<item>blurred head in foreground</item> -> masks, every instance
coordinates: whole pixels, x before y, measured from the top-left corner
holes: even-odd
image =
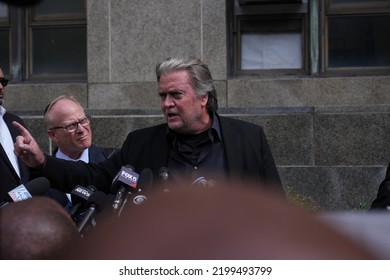
[[[55,258],[56,254],[67,246],[72,241],[79,239],[79,235],[75,226],[65,210],[55,201],[47,197],[36,197],[10,204],[0,209],[0,253],[1,259],[24,259],[28,260],[39,259],[50,259]]]
[[[130,207],[118,218],[111,218],[96,228],[87,238],[64,253],[63,259],[174,259],[184,260],[245,259],[370,259],[374,257],[345,237],[337,233],[309,214],[274,196],[243,186],[236,188],[215,187],[211,189],[193,188],[179,188],[167,193],[156,193],[143,205]]]

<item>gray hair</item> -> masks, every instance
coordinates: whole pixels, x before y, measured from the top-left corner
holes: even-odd
[[[169,58],[157,64],[156,68],[156,72],[157,80],[159,83],[161,75],[171,72],[179,70],[186,70],[191,78],[192,85],[198,97],[202,97],[208,95],[208,101],[206,105],[206,108],[210,115],[218,110],[218,103],[216,90],[214,86],[212,77],[209,69],[207,65],[200,60],[195,58]]]

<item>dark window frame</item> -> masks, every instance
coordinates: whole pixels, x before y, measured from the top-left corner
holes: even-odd
[[[5,75],[9,76],[9,74],[11,66],[11,50],[12,52],[11,43],[11,13],[9,7],[7,9],[7,13],[8,13],[7,17],[1,18],[0,19],[0,31],[7,33],[8,33],[8,40],[7,38],[8,44],[8,49],[9,53],[8,54],[8,58],[1,57],[3,62],[4,60],[8,62],[8,65],[0,65],[1,68]]]
[[[321,55],[321,63],[320,76],[361,76],[366,75],[368,76],[386,74],[390,73],[390,66],[361,66],[339,67],[333,67],[329,66],[329,18],[358,17],[390,16],[390,0],[382,1],[368,1],[365,3],[331,4],[332,0],[322,0],[323,8],[321,14],[321,23],[323,32],[321,38],[321,44],[322,48]]]
[[[357,76],[388,75],[390,72],[390,66],[363,64],[352,64],[347,67],[334,66],[329,68],[329,48],[330,48],[328,24],[327,20],[331,17],[362,16],[390,16],[390,0],[375,0],[363,2],[357,1],[354,3],[335,3],[335,0],[318,0],[318,4],[311,7],[310,0],[308,4],[261,4],[260,1],[255,5],[251,5],[248,1],[245,5],[240,5],[238,0],[227,1],[228,23],[228,74],[232,77],[237,77],[252,76],[257,78],[262,77],[282,77],[286,75],[322,76]],[[292,14],[305,14],[306,24],[303,35],[305,52],[302,56],[304,63],[305,71],[294,73],[294,71],[286,71],[282,69],[262,70],[240,70],[240,47],[239,20],[245,16],[262,18],[268,15],[271,17],[284,14]],[[382,33],[379,38],[384,38]],[[387,60],[387,55],[385,52],[385,57]]]
[[[232,47],[227,51],[229,56],[228,63],[229,75],[233,77],[248,76],[262,77],[285,76],[307,76],[309,72],[310,61],[309,50],[310,41],[309,30],[308,5],[301,3],[303,1],[289,1],[294,3],[272,3],[265,4],[257,3],[256,5],[252,4],[240,5],[238,0],[227,1],[227,6],[228,16],[232,19],[228,24],[228,31],[230,34],[228,41]],[[245,20],[271,21],[276,18],[288,20],[293,19],[301,21],[302,49],[302,68],[298,69],[241,69],[241,46],[240,21]]]
[[[10,60],[10,69],[8,74],[11,83],[36,82],[45,82],[49,83],[60,82],[85,82],[87,79],[87,73],[71,74],[57,74],[37,75],[32,72],[32,29],[46,26],[55,28],[66,27],[84,27],[87,31],[87,2],[84,0],[85,13],[76,13],[50,14],[34,16],[34,7],[24,7],[8,5],[10,38],[10,48],[9,52]],[[84,51],[87,59],[87,50]],[[3,28],[1,24],[0,22],[0,28]],[[87,40],[87,34],[85,36]]]
[[[390,1],[388,0],[370,0],[364,3],[358,3],[360,2],[352,3],[333,3],[332,4],[333,0],[325,0],[324,7],[324,9],[328,11],[328,12],[335,13],[339,12],[344,13],[348,11],[353,12],[367,12],[367,10],[374,12],[384,8],[390,8]]]

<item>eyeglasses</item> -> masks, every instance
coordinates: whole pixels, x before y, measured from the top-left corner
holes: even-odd
[[[79,124],[84,127],[88,127],[86,126],[90,125],[90,116],[86,116],[86,117],[82,119],[77,122],[75,122],[65,126],[53,127],[48,130],[63,129],[64,129],[69,133],[75,132],[77,129]]]
[[[0,82],[3,87],[6,87],[9,81],[9,80],[3,77],[4,78],[0,78]]]

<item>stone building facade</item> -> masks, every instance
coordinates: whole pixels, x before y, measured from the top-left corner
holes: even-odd
[[[366,209],[373,200],[390,158],[390,75],[352,76],[328,76],[304,75],[284,77],[242,76],[231,76],[230,65],[227,0],[127,0],[87,0],[87,81],[67,83],[46,83],[42,82],[10,84],[7,88],[6,108],[20,115],[25,120],[31,131],[45,151],[49,152],[51,144],[44,130],[42,111],[51,99],[61,94],[71,94],[78,98],[93,118],[94,141],[97,145],[120,147],[128,132],[135,129],[156,124],[163,121],[159,106],[154,68],[157,62],[171,56],[197,56],[208,64],[215,80],[219,101],[219,114],[232,116],[262,125],[268,138],[284,186],[290,195],[306,200],[324,210]]]

